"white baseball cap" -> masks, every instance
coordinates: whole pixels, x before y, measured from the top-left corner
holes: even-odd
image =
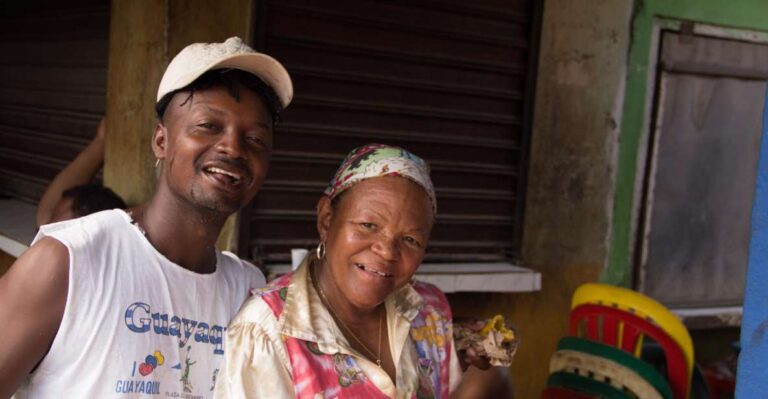
[[[275,59],[265,54],[257,52],[247,45],[238,37],[232,37],[221,43],[195,43],[187,46],[174,57],[168,66],[161,80],[157,94],[157,102],[167,94],[185,87],[194,81],[206,72],[215,69],[229,68],[242,70],[253,74],[258,77],[275,92],[283,109],[291,102],[293,95],[293,88],[291,79],[285,68]]]

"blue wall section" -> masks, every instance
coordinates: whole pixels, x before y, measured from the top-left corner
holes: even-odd
[[[768,138],[766,138],[768,127],[768,92],[764,108],[760,155],[758,166],[755,200],[753,206],[751,226],[752,233],[750,246],[741,335],[741,353],[739,357],[736,397],[740,399],[763,398],[768,397],[768,389],[765,385],[768,381],[768,193]]]

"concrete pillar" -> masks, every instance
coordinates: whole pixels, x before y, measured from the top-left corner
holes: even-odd
[[[519,397],[536,398],[546,382],[549,359],[560,337],[566,334],[572,293],[582,283],[597,280],[607,264],[618,144],[633,4],[632,0],[549,0],[544,3],[544,9],[528,178],[523,247],[523,258],[525,265],[542,272],[542,290],[516,305],[524,342],[515,368],[520,373],[530,373],[530,378],[517,382],[520,386]]]
[[[566,334],[572,293],[581,283],[598,280],[607,263],[615,179],[615,169],[625,81],[631,16],[633,0],[547,0],[544,5],[525,209],[522,254],[523,266],[542,272],[542,290],[535,293],[513,294],[460,294],[451,296],[455,316],[489,317],[498,312],[518,328],[522,343],[511,369],[517,398],[538,398],[546,383],[549,361],[559,339]]]

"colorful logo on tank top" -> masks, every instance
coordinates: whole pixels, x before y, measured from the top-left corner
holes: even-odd
[[[138,371],[142,376],[146,376],[152,373],[156,367],[164,365],[164,357],[160,351],[155,351],[154,353],[146,356],[144,362],[140,363],[138,367]]]
[[[160,381],[148,380],[131,378],[133,379],[118,380],[115,389],[116,393],[131,394],[136,393],[160,395]],[[142,378],[151,375],[155,369],[161,366],[165,363],[165,358],[160,350],[157,350],[143,358],[143,361],[134,361],[132,368],[131,377],[136,377],[137,372]]]
[[[226,328],[222,326],[176,315],[160,312],[144,302],[134,302],[127,306],[124,313],[124,322],[129,331],[138,334],[151,334],[168,337],[174,340],[179,349],[166,353],[169,349],[155,350],[136,354],[140,357],[130,362],[124,378],[116,381],[115,392],[119,394],[133,395],[137,394],[154,395],[172,398],[199,399],[209,396],[215,385],[219,369],[210,370],[210,376],[202,379],[199,374],[204,370],[195,370],[200,356],[204,356],[203,360],[211,357],[211,349],[215,358],[222,359],[218,355],[223,355],[223,339]],[[192,357],[193,352],[198,355]]]
[[[116,385],[115,392],[121,394],[138,394],[161,395],[172,398],[201,399],[206,396],[194,392],[195,384],[202,381],[194,381],[190,376],[192,368],[198,362],[190,356],[192,347],[188,346],[180,350],[181,360],[172,367],[163,367],[167,379],[167,372],[176,377],[181,384],[181,391],[176,391],[180,386],[176,384],[171,384],[171,390],[161,388],[162,381],[141,378],[146,377],[151,378],[153,372],[164,365],[168,366],[164,355],[158,350],[147,356],[141,361],[133,361],[130,379],[118,380]],[[219,371],[217,367],[211,374],[211,384],[208,390],[213,392]]]

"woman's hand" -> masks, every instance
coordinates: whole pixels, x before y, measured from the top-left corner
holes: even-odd
[[[486,355],[477,353],[474,347],[470,347],[464,350],[458,350],[457,352],[462,371],[466,371],[470,365],[474,366],[482,370],[486,370],[491,367],[490,358]],[[460,325],[463,327],[473,331],[479,333],[485,325],[484,321],[471,318],[458,318],[453,321],[455,325]]]
[[[474,319],[454,319],[453,329],[454,339],[460,362],[465,370],[470,364],[482,370],[486,370],[493,366],[510,367],[519,342],[514,329],[507,325],[502,315],[498,314],[489,319],[481,321]]]
[[[474,348],[469,348],[466,350],[458,352],[461,368],[462,366],[462,371],[466,371],[470,365],[482,370],[487,370],[491,367],[490,358],[486,355],[481,355],[477,354]]]

